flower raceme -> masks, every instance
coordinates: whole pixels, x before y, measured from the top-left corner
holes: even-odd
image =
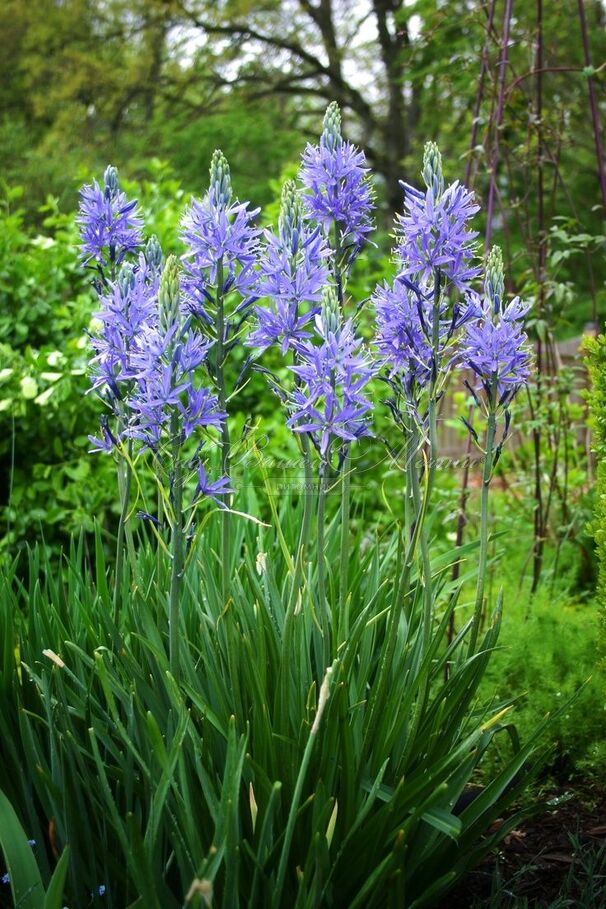
[[[397,218],[395,260],[399,271],[392,285],[384,283],[376,288],[371,298],[376,314],[376,345],[388,373],[388,382],[399,396],[403,391],[405,400],[415,413],[422,392],[429,387],[430,397],[439,395],[445,378],[457,361],[457,339],[462,327],[473,322],[480,314],[479,297],[469,284],[481,270],[472,264],[475,234],[466,224],[477,208],[467,190],[457,184],[445,188],[440,154],[435,143],[426,143],[422,172],[426,188],[425,194],[405,184],[405,214]]]
[[[529,377],[531,357],[527,342],[527,336],[523,329],[523,320],[530,306],[516,297],[507,305],[503,306],[504,284],[502,256],[499,248],[493,248],[488,256],[485,277],[485,295],[478,318],[466,326],[461,343],[460,363],[475,372],[478,382],[478,388],[484,392],[486,408],[495,409],[507,406]]]
[[[305,214],[303,201],[294,181],[287,181],[283,187],[277,236],[269,230],[264,233],[264,244],[259,259],[258,295],[268,298],[268,305],[255,307],[257,326],[248,337],[247,344],[262,351],[275,344],[279,344],[283,355],[311,336],[308,326],[316,312],[323,288],[328,280],[327,260],[331,251],[320,229],[311,227]]]
[[[519,320],[523,317],[519,301],[514,300],[501,316],[494,317],[492,310],[485,308],[481,319],[467,326],[463,344],[461,362],[471,368],[476,375],[488,399],[497,394],[500,406],[505,406],[525,383],[530,375],[530,355],[526,346],[527,336],[523,331]]]
[[[100,298],[102,309],[94,315],[101,324],[100,334],[91,337],[91,342],[95,355],[92,361],[92,385],[107,402],[113,399],[117,401],[123,396],[123,386],[134,378],[131,356],[137,338],[143,327],[154,324],[156,317],[156,299],[158,291],[161,262],[157,256],[157,241],[153,237],[144,252],[140,254],[135,268],[129,263],[124,264],[117,279]]]
[[[461,328],[478,317],[480,310],[475,295],[470,294],[451,304],[443,295],[435,304],[433,292],[425,293],[403,275],[398,275],[391,286],[386,281],[377,286],[371,298],[375,310],[376,326],[375,344],[382,362],[387,368],[391,380],[395,380],[402,389],[408,402],[415,403],[421,392],[433,382],[443,381],[457,361],[457,340]],[[436,317],[438,321],[437,335],[433,330]]]
[[[102,438],[89,436],[94,451],[111,452],[124,436],[130,419],[128,402],[136,381],[136,366],[134,361],[139,345],[139,337],[144,330],[153,328],[157,321],[157,298],[162,258],[158,242],[153,236],[135,265],[125,263],[114,282],[108,284],[107,289],[100,297],[102,309],[95,314],[100,326],[98,333],[89,335],[93,354],[90,371],[91,387],[106,404],[114,421],[112,429],[105,414],[101,422]]]
[[[375,289],[372,299],[376,313],[376,345],[380,355],[384,360],[391,374],[399,374],[410,398],[414,398],[415,388],[424,388],[431,379],[432,350],[429,339],[431,328],[432,313],[430,303],[416,293],[402,281],[396,279],[391,287],[386,281]]]
[[[156,452],[176,434],[184,442],[199,428],[219,428],[226,415],[219,410],[217,397],[194,377],[204,363],[211,343],[193,331],[191,315],[181,303],[176,259],[170,257],[161,278],[159,274],[160,257],[156,240],[152,240],[138,261],[136,269],[126,264],[102,301],[104,307],[97,315],[102,327],[101,332],[90,339],[95,353],[92,362],[92,386],[107,404],[116,422],[111,429],[106,415],[101,421],[101,438],[90,437],[95,450],[110,452],[123,440],[131,439]]]
[[[371,186],[368,177],[369,172],[364,153],[349,142],[343,140],[341,134],[341,119],[338,105],[333,102],[328,107],[324,121],[323,132],[318,145],[308,144],[303,155],[300,177],[306,192],[305,199],[310,216],[322,226],[328,235],[335,225],[339,235],[339,248],[345,253],[348,265],[354,260],[373,227],[371,216],[373,206]]]
[[[444,188],[440,155],[434,143],[427,143],[424,157],[423,178],[426,184],[425,193],[403,182],[404,196],[404,214],[398,217],[398,243],[396,251],[401,267],[401,274],[411,278],[418,284],[431,285],[437,269],[459,292],[467,292],[482,270],[471,263],[475,254],[474,241],[478,233],[469,229],[468,223],[479,210],[472,193],[457,181]]]
[[[409,401],[433,379],[444,378],[455,364],[457,355],[456,344],[457,334],[462,327],[478,318],[481,312],[475,294],[465,295],[461,302],[450,303],[442,296],[436,310],[439,324],[437,335],[437,349],[434,350],[433,323],[436,311],[432,293],[424,293],[400,274],[391,286],[386,282],[377,286],[371,298],[376,314],[376,346],[391,375],[397,375],[401,381]]]
[[[215,151],[211,164],[209,190],[201,200],[193,199],[182,220],[181,237],[187,248],[184,257],[185,275],[182,283],[184,293],[192,312],[209,325],[213,323],[212,310],[216,302],[217,284],[221,273],[221,294],[236,292],[241,298],[240,308],[246,308],[256,300],[256,279],[255,269],[259,231],[252,225],[259,209],[250,210],[248,203],[232,202],[232,190],[229,166],[221,151]]]
[[[119,266],[128,254],[136,250],[142,243],[141,229],[143,224],[141,217],[137,213],[137,200],[129,201],[125,193],[120,190],[117,172],[114,167],[108,166],[104,175],[103,189],[96,181],[82,188],[79,212],[75,222],[80,226],[81,238],[81,258],[87,264],[93,262],[102,267],[109,266]]]
[[[290,367],[299,379],[299,384],[292,394],[289,402],[291,414],[287,424],[296,432],[309,432],[324,464],[330,462],[332,444],[336,437],[345,443],[340,452],[341,462],[348,444],[371,433],[370,423],[371,401],[362,393],[375,372],[375,367],[362,351],[362,341],[356,338],[351,320],[342,322],[334,292],[330,287],[325,293],[321,313],[316,316],[316,326],[319,343],[306,342],[298,347],[300,363]]]
[[[142,442],[144,446],[157,451],[162,442],[173,440],[176,433],[181,442],[189,438],[197,428],[220,427],[227,414],[220,412],[216,395],[196,381],[196,374],[205,359],[212,344],[192,329],[192,318],[181,299],[177,260],[171,256],[167,261],[158,290],[158,317],[155,325],[146,325],[138,335],[135,349],[131,357],[136,383],[128,402],[132,417],[125,432],[126,436]]]

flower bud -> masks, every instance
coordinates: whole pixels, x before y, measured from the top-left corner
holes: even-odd
[[[323,289],[322,296],[320,317],[323,335],[329,332],[334,333],[338,331],[342,322],[339,304],[336,292],[332,285],[328,285]]]
[[[105,198],[109,200],[114,199],[119,193],[119,189],[118,173],[116,168],[110,165],[105,169],[104,176]]]
[[[339,107],[336,102],[331,102],[326,111],[323,123],[323,130],[320,141],[321,145],[332,152],[342,142],[341,131],[341,115]]]
[[[495,246],[491,248],[486,260],[485,277],[484,289],[486,297],[491,301],[495,314],[499,313],[501,309],[501,304],[504,294],[504,270],[502,253],[499,247]]]
[[[423,163],[422,176],[427,188],[431,190],[435,200],[441,196],[444,189],[444,181],[442,169],[442,160],[440,151],[436,143],[428,141],[425,145]]]
[[[303,200],[294,180],[287,180],[284,184],[282,191],[280,212],[278,226],[280,239],[285,247],[294,255],[297,253],[302,234],[303,218]]]
[[[154,235],[152,235],[147,242],[144,253],[145,260],[149,268],[157,272],[161,269],[163,260],[163,253],[158,238]]]
[[[217,204],[227,206],[231,202],[232,191],[230,169],[228,162],[221,150],[216,149],[213,154],[210,167],[210,185],[209,190],[214,197]]]
[[[164,331],[177,320],[179,310],[179,299],[180,295],[179,274],[179,264],[178,260],[174,255],[170,255],[167,260],[161,276],[158,294],[158,306],[161,325]]]
[[[133,267],[129,264],[124,264],[120,270],[117,280],[121,295],[124,298],[128,296],[129,292],[133,290],[135,286],[135,273]]]

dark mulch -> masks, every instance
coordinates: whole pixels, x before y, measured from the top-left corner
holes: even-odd
[[[545,796],[546,810],[524,822],[503,841],[497,853],[487,857],[452,890],[437,909],[470,909],[471,905],[489,901],[497,870],[502,881],[508,881],[508,890],[516,901],[526,898],[531,907],[548,907],[560,894],[572,867],[578,865],[578,859],[575,855],[575,846],[571,841],[571,834],[582,847],[598,850],[606,843],[606,791],[561,788]],[[606,892],[603,905],[606,907]]]

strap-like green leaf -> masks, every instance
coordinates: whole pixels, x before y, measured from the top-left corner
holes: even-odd
[[[0,844],[3,851],[10,880],[10,884],[15,905],[22,909],[44,909],[44,888],[38,867],[31,847],[27,837],[11,804],[4,793],[0,790]]]

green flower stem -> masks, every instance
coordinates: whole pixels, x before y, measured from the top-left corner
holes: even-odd
[[[340,264],[340,260],[341,252],[339,236],[339,228],[338,224],[335,220],[333,223],[334,245],[334,267],[333,271],[335,280],[338,302],[341,313],[343,316],[344,298],[343,278]]]
[[[429,498],[432,492],[435,474],[435,468],[438,450],[437,425],[437,411],[438,405],[436,389],[439,378],[441,363],[439,330],[440,325],[441,272],[439,268],[434,271],[434,289],[432,313],[432,337],[431,342],[434,365],[434,372],[431,379],[429,390],[428,420],[429,424],[429,456],[427,494]]]
[[[394,656],[397,644],[398,629],[401,613],[402,599],[407,596],[410,586],[412,570],[422,528],[424,524],[426,497],[421,498],[421,509],[412,525],[410,539],[404,540],[402,564],[402,570],[397,575],[395,580],[391,607],[389,611],[385,636],[387,642],[383,650],[383,657],[378,671],[377,680],[373,687],[368,700],[368,722],[364,733],[363,750],[365,754],[371,755],[376,743],[377,726],[382,714],[388,693]],[[415,469],[412,460],[407,466],[407,470]]]
[[[281,686],[281,727],[286,731],[287,727],[290,683],[290,670],[292,658],[292,642],[294,626],[294,618],[303,580],[307,571],[309,540],[312,514],[314,481],[310,437],[307,433],[301,433],[300,438],[303,457],[304,479],[303,517],[294,562],[293,580],[288,604],[285,615],[282,641]],[[296,387],[300,386],[300,378],[296,373],[294,379]],[[299,359],[295,351],[293,364],[298,365]]]
[[[217,339],[216,354],[216,380],[219,404],[221,410],[226,412],[227,399],[226,394],[224,368],[224,338],[225,328],[223,287],[224,283],[224,271],[222,258],[220,258],[217,269],[216,326]],[[231,525],[230,514],[226,511],[222,512],[222,556],[221,560],[222,572],[222,594],[224,603],[228,601],[230,590],[231,549]],[[222,475],[229,477],[230,465],[230,437],[227,417],[222,424],[221,437],[221,461]],[[226,495],[227,503],[229,506],[229,495]]]
[[[419,473],[413,456],[409,462],[409,480],[411,488],[414,514],[418,523],[418,537],[421,560],[421,567],[423,578],[423,614],[422,637],[422,654],[424,659],[430,647],[434,607],[434,597],[430,555],[424,523],[430,496],[430,485],[432,481],[432,467],[427,468],[427,474],[424,495],[421,494]],[[428,668],[422,675],[419,687],[419,693],[413,708],[413,714],[407,738],[407,747],[415,741],[421,720],[425,712],[430,682],[430,674]],[[416,427],[411,428],[411,447],[413,451],[419,450],[419,435]]]
[[[346,607],[348,592],[350,540],[350,501],[351,479],[351,461],[348,448],[342,467],[341,492],[341,532],[340,565],[339,608],[339,626],[342,622],[342,636],[346,637],[348,633],[348,617],[346,613]],[[334,273],[339,306],[342,317],[344,317],[344,298],[343,275],[340,264],[341,252],[338,223],[335,221],[333,225],[334,243]]]
[[[420,450],[419,430],[411,420],[409,440],[410,444],[410,455],[407,462],[407,479],[410,486],[416,530],[418,534],[423,582],[422,653],[426,654],[430,646],[434,609],[434,597],[430,555],[425,525],[425,516],[430,503],[434,483],[438,450],[437,425],[437,385],[439,378],[441,362],[440,349],[440,315],[441,273],[439,268],[434,271],[434,289],[432,313],[432,331],[431,344],[434,367],[429,389],[428,421],[429,425],[429,442],[428,461],[425,466],[426,475],[424,495],[421,494],[419,470],[416,465],[416,452]],[[409,735],[409,741],[414,741],[425,706],[429,690],[429,673],[425,673],[422,680]]]
[[[423,579],[423,637],[425,650],[429,645],[433,613],[433,591],[431,565],[427,536],[424,526],[420,526],[419,541]],[[418,516],[427,511],[431,489],[432,467],[428,467],[428,473],[425,494],[425,504],[423,508],[418,471],[413,457],[409,466],[409,478],[412,495],[414,514]],[[411,433],[413,450],[418,450],[419,439],[418,432],[415,428]],[[432,454],[430,450],[430,459]]]
[[[339,624],[342,624],[340,638],[346,640],[349,630],[349,620],[347,611],[350,549],[350,502],[351,462],[349,449],[342,465],[341,490],[341,535],[340,558],[340,588],[339,611]]]
[[[318,570],[318,589],[320,624],[322,633],[323,645],[323,671],[329,665],[331,656],[330,626],[329,619],[330,610],[326,594],[325,532],[325,508],[327,489],[327,465],[324,461],[320,467],[317,522],[317,548]]]
[[[480,525],[480,543],[478,573],[474,611],[469,646],[469,653],[470,657],[475,652],[478,638],[484,600],[485,579],[488,555],[488,513],[489,487],[494,462],[496,427],[496,410],[492,402],[488,415],[481,498]],[[496,395],[496,389],[493,389],[493,402]]]
[[[280,669],[281,681],[281,727],[286,735],[290,685],[290,674],[292,663],[292,645],[294,625],[294,619],[297,609],[297,605],[301,592],[301,588],[307,569],[313,501],[313,486],[314,482],[310,440],[307,433],[300,433],[303,454],[304,474],[304,506],[302,522],[295,562],[292,586],[285,616],[282,643],[282,657]]]
[[[157,519],[159,523],[159,527],[160,533],[164,520],[164,503],[162,493],[158,486],[157,503]],[[158,541],[156,554],[157,558],[157,583],[161,584],[162,568],[164,563],[163,560],[163,549]]]
[[[303,520],[299,544],[299,562],[303,570],[306,562],[308,551],[312,512],[313,500],[313,488],[314,484],[313,469],[310,439],[308,433],[301,433],[301,439],[303,451],[304,469],[304,482],[305,486],[304,497],[304,509]]]
[[[293,612],[300,592],[300,588],[307,559],[311,523],[313,483],[313,470],[309,437],[307,433],[300,433],[303,455],[304,477],[303,516],[295,560],[295,568],[287,612],[287,616]]]
[[[179,676],[179,629],[180,605],[184,560],[183,499],[183,479],[180,453],[181,443],[179,435],[178,415],[173,414],[171,421],[172,449],[172,505],[171,546],[170,550],[171,558],[170,588],[169,597],[169,660],[171,673],[176,680]]]
[[[418,471],[416,467],[416,452],[419,448],[419,439],[417,427],[411,425],[411,456],[409,460],[409,478],[415,516],[427,512],[430,502],[434,483],[438,450],[437,425],[437,412],[438,404],[436,391],[441,364],[440,347],[440,317],[441,273],[439,268],[434,271],[434,288],[432,314],[432,332],[431,343],[434,368],[429,389],[428,419],[429,425],[429,445],[424,509],[421,505],[421,494]],[[423,632],[425,649],[429,646],[433,613],[433,598],[431,564],[426,531],[422,526],[419,538],[424,585],[423,590],[424,607],[423,612]]]
[[[113,603],[115,624],[119,625],[119,613],[122,593],[124,569],[124,547],[130,503],[132,480],[132,467],[131,463],[132,449],[132,440],[128,441],[128,459],[122,459],[118,465],[118,484],[121,503],[121,510],[118,528],[116,556],[115,581]],[[129,549],[133,546],[132,535],[128,527],[129,537],[128,541]]]
[[[128,512],[124,524],[124,531],[129,559],[129,567],[132,574],[134,582],[137,583],[138,577],[138,566],[137,551],[131,523],[128,518]],[[127,481],[127,493],[129,504],[130,502],[133,475],[132,456],[132,440],[129,443],[129,459]]]
[[[414,446],[414,439],[409,422],[407,422],[405,430],[405,443],[404,447],[405,457],[404,471],[405,475],[404,519],[404,537],[407,543],[411,538],[415,520],[411,484],[409,478],[409,470],[417,455],[417,452]]]
[[[121,504],[121,512],[119,522],[117,538],[114,598],[114,620],[117,626],[119,619],[119,609],[123,578],[124,554],[124,530],[128,515],[132,474],[132,469],[129,462],[121,462],[118,466],[118,485]],[[114,249],[110,247],[110,282],[115,283],[117,272]]]

